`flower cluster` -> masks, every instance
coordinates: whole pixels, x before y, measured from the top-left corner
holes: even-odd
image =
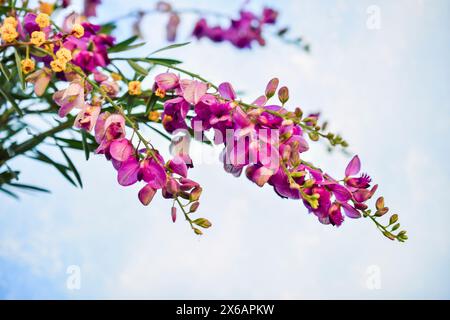
[[[36,96],[44,95],[52,79],[65,83],[65,89],[50,91],[51,98],[58,107],[59,117],[74,117],[74,126],[88,133],[93,132],[97,144],[96,153],[104,155],[116,170],[118,183],[123,187],[140,184],[138,198],[143,205],[149,205],[159,189],[163,197],[172,201],[171,218],[175,222],[177,215],[176,203],[196,234],[202,234],[200,228],[209,228],[212,224],[205,218],[192,219],[190,215],[198,210],[202,187],[188,176],[188,170],[194,167],[184,138],[172,141],[172,157],[167,160],[139,130],[138,122],[159,122],[168,133],[173,134],[183,131],[185,137],[192,135],[199,140],[204,140],[210,131],[214,131],[214,143],[223,146],[221,157],[225,171],[237,177],[244,172],[248,179],[260,187],[270,185],[280,197],[299,201],[322,223],[340,227],[346,217],[354,219],[362,217],[370,218],[384,235],[393,240],[406,241],[406,231],[394,233],[400,226],[397,215],[392,215],[387,226],[377,220],[388,212],[383,197],[377,198],[375,214],[369,209],[368,202],[378,189],[368,174],[360,174],[361,164],[358,155],[351,159],[341,179],[336,179],[306,160],[304,155],[309,149],[309,143],[324,138],[334,146],[347,147],[347,142],[337,135],[325,131],[325,124],[319,125],[320,114],[306,114],[299,108],[289,111],[289,88],[280,87],[278,78],[270,80],[263,95],[250,104],[239,99],[232,85],[226,81],[216,86],[197,75],[170,64],[167,59],[125,59],[137,73],[131,80],[124,79],[121,72],[108,58],[108,48],[114,47],[114,37],[100,33],[100,27],[75,14],[67,16],[61,28],[55,28],[47,13],[27,12],[22,19],[12,14],[3,21],[0,29],[4,48],[15,47],[17,70],[27,75],[26,81],[33,84]],[[243,10],[239,19],[232,21],[230,28],[225,30],[223,38],[242,48],[249,47],[255,40],[262,44],[261,29],[262,25],[275,23],[277,16],[275,11],[266,8],[260,18]],[[170,70],[155,76],[151,90],[143,90],[141,82],[149,73],[135,61],[144,61],[154,66],[159,64]],[[132,107],[145,104],[146,109],[142,116],[132,113]],[[171,71],[171,68],[192,77],[187,79]],[[125,100],[133,106],[126,110],[122,106]],[[280,103],[268,103],[276,94]],[[111,71],[111,64],[121,75]],[[205,35],[211,29],[205,24]],[[157,104],[161,109],[152,109]]]
[[[261,15],[257,15],[249,11],[243,10],[239,12],[239,18],[235,19],[231,19],[229,26],[225,28],[221,26],[210,26],[207,22],[205,18],[201,18],[196,24],[193,31],[193,35],[198,39],[207,38],[215,42],[219,42],[228,41],[236,47],[239,48],[251,48],[252,44],[255,42],[262,46],[265,46],[265,40],[263,36],[263,30],[266,25],[271,24],[275,24],[277,20],[278,12],[270,8],[265,7]]]
[[[305,131],[316,134],[318,115],[313,114],[303,118],[301,110],[290,112],[281,105],[267,105],[267,100],[273,96],[278,85],[278,79],[270,80],[265,94],[251,105],[242,104],[238,99],[230,83],[222,83],[214,93],[208,93],[208,84],[197,80],[180,79],[175,73],[164,73],[155,77],[155,89],[161,93],[171,93],[172,97],[164,103],[164,111],[162,115],[162,124],[168,132],[184,129],[191,129],[202,134],[212,128],[215,132],[215,143],[224,143],[223,160],[225,170],[238,177],[245,168],[246,177],[261,187],[267,183],[272,186],[280,197],[301,200],[310,212],[317,216],[318,220],[323,224],[341,225],[344,219],[343,211],[348,218],[359,218],[367,207],[365,203],[375,193],[377,186],[370,188],[371,178],[366,175],[356,176],[360,170],[360,160],[356,155],[348,165],[344,180],[336,180],[304,160],[302,154],[310,148],[304,136]],[[284,87],[279,90],[280,103],[288,100],[288,89]],[[186,116],[193,105],[194,114],[189,123]]]

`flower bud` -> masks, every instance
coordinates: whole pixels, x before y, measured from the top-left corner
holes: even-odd
[[[296,117],[301,119],[301,118],[303,115],[303,110],[302,112],[301,108],[297,107],[294,112],[295,112]]]
[[[379,197],[376,202],[376,209],[379,211],[383,209],[385,205],[384,203],[384,199],[383,197]]]
[[[398,216],[397,214],[393,214],[390,218],[389,223],[392,224],[396,223],[398,220]]]
[[[193,203],[192,204],[190,207],[189,213],[190,211],[190,213],[195,212],[198,208],[200,204],[198,201]]]
[[[265,94],[265,96],[269,99],[274,96],[274,95],[279,84],[279,80],[278,78],[274,78],[270,80],[266,87]]]
[[[389,210],[388,206],[381,209],[382,210],[377,210],[375,214],[375,216],[380,217],[386,214]]]
[[[382,233],[384,234],[383,235],[390,239],[391,240],[395,240],[395,236],[391,233],[387,231],[386,231]]]
[[[195,234],[200,235],[204,234],[203,233],[200,229],[196,228],[193,228],[193,229],[195,233]]]
[[[308,135],[309,137],[312,141],[317,141],[319,140],[319,136],[317,132],[313,131],[311,133],[310,131]]]
[[[138,196],[139,199],[142,204],[146,206],[151,202],[156,192],[157,191],[150,186],[151,185],[146,185],[139,191]]]
[[[198,186],[199,187],[196,187],[191,191],[189,199],[192,202],[197,201],[199,199],[202,192],[202,188]]]
[[[285,87],[280,88],[278,92],[278,97],[281,103],[284,104],[289,100],[289,92],[288,88],[284,86]]]
[[[174,205],[171,209],[171,217],[173,222],[175,223],[177,215],[177,210],[175,206]]]
[[[204,218],[199,218],[195,220],[194,219],[193,223],[203,228],[208,228],[212,226],[211,222],[208,220]]]

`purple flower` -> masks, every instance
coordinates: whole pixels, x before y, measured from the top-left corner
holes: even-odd
[[[162,123],[165,129],[170,133],[171,133],[178,129],[187,129],[188,127],[185,121],[188,112],[190,107],[189,103],[182,97],[178,97],[170,100],[167,100],[164,104],[164,110],[162,114]]]

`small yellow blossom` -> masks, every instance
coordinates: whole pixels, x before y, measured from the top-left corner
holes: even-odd
[[[44,32],[39,31],[36,31],[32,32],[30,41],[33,45],[37,46],[41,46],[46,40],[46,37]]]
[[[54,4],[42,1],[38,2],[40,3],[39,7],[39,11],[48,15],[52,14],[54,10]]]
[[[53,43],[49,43],[45,45],[44,48],[46,51],[53,52],[54,50],[54,45]]]
[[[50,19],[48,14],[44,13],[39,13],[41,14],[38,14],[35,20],[35,21],[39,26],[41,29],[44,28],[48,27],[50,24]]]
[[[6,42],[12,42],[18,37],[18,33],[15,27],[11,24],[5,24],[0,28],[1,38]]]
[[[64,48],[59,49],[56,53],[57,60],[58,59],[63,61],[66,63],[72,60],[72,56],[71,51],[63,47]]]
[[[3,23],[6,24],[12,25],[15,29],[17,27],[18,23],[17,19],[14,17],[6,17]]]
[[[84,27],[80,24],[76,23],[78,24],[74,24],[72,28],[72,34],[77,38],[81,38],[84,34]]]
[[[128,85],[128,91],[130,95],[140,95],[142,93],[141,89],[141,85],[140,81],[130,81]]]
[[[157,111],[151,111],[148,116],[148,118],[149,120],[154,122],[158,122],[158,121],[160,117],[160,113]]]
[[[111,73],[111,76],[114,81],[120,81],[122,80],[122,76],[120,74],[116,73]]]
[[[34,71],[35,67],[35,62],[31,59],[28,58],[21,61],[21,68],[23,73],[26,74],[30,73],[30,72]]]
[[[62,60],[58,59],[54,60],[49,64],[54,72],[61,72],[66,70],[66,62]]]
[[[155,95],[161,98],[164,98],[166,93],[163,89],[158,88],[155,92]]]

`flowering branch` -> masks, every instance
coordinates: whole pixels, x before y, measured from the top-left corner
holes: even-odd
[[[210,132],[214,132],[214,143],[223,147],[221,158],[225,171],[237,177],[244,172],[248,179],[260,187],[270,185],[278,196],[298,201],[323,224],[339,227],[347,219],[368,218],[387,238],[402,242],[408,239],[405,231],[399,231],[398,215],[392,215],[387,226],[378,220],[388,212],[383,196],[376,199],[374,214],[368,204],[378,189],[368,174],[360,174],[361,164],[359,156],[354,156],[347,166],[342,179],[336,179],[304,158],[310,144],[324,138],[333,146],[345,148],[349,145],[342,137],[326,130],[326,122],[321,123],[319,113],[305,114],[299,107],[290,112],[288,87],[279,87],[278,77],[269,81],[263,94],[250,104],[237,96],[232,85],[227,82],[216,85],[197,74],[179,67],[179,61],[159,58],[117,58],[109,55],[134,48],[133,39],[116,43],[112,35],[101,33],[101,29],[75,13],[68,16],[61,27],[56,28],[49,15],[43,12],[26,10],[13,10],[3,19],[0,30],[2,41],[0,51],[3,55],[0,77],[18,79],[23,92],[27,91],[26,83],[32,84],[34,89],[33,99],[40,99],[58,107],[35,111],[23,107],[15,101],[27,97],[18,95],[14,85],[3,85],[1,91],[4,102],[10,106],[0,119],[8,125],[14,118],[10,116],[16,112],[19,118],[36,114],[41,116],[54,113],[68,121],[21,144],[10,142],[17,154],[33,151],[33,158],[52,164],[71,181],[66,170],[71,170],[81,186],[81,180],[60,142],[85,151],[87,159],[95,143],[95,154],[103,154],[116,170],[118,183],[124,187],[141,183],[138,199],[144,205],[149,205],[157,192],[172,202],[171,217],[174,223],[177,217],[177,205],[194,233],[199,235],[213,224],[205,218],[193,218],[200,205],[199,199],[203,190],[200,184],[187,177],[194,163],[189,155],[189,137],[210,143],[205,137]],[[143,123],[165,137],[177,136],[171,143],[171,158],[167,161],[139,128],[139,123]],[[55,163],[35,148],[47,138],[51,136],[67,161],[67,166]],[[75,141],[55,135],[73,124],[81,133],[82,141]],[[158,65],[168,71],[155,75],[152,87],[144,90],[141,83]],[[134,76],[127,78],[115,63],[126,62],[134,71]],[[16,177],[9,168],[3,176],[0,185],[12,182],[4,177]],[[6,165],[14,156],[1,156],[0,166]],[[165,133],[148,124],[160,124]],[[166,49],[181,47],[187,43],[170,46]],[[4,141],[10,141],[13,135],[7,134]],[[270,102],[277,95],[278,102]]]

